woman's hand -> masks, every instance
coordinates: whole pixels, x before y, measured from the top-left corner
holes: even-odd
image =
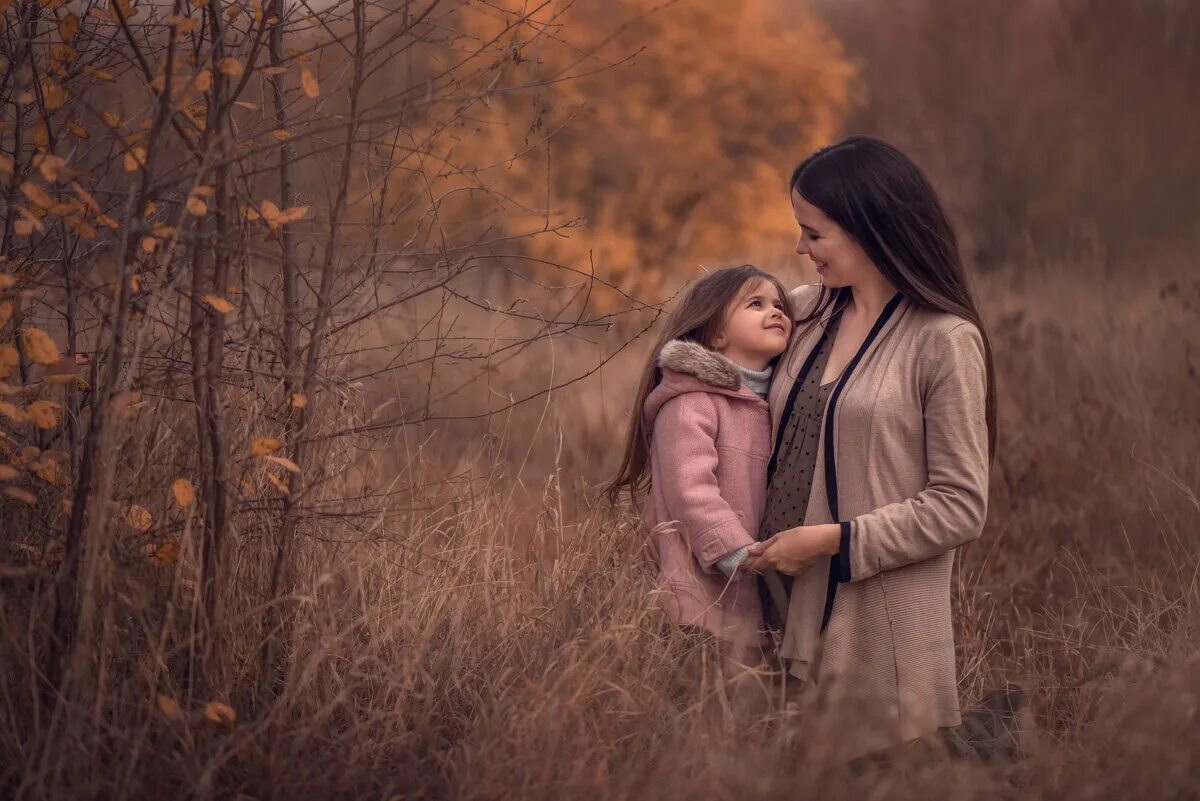
[[[758,573],[769,567],[781,573],[794,576],[802,573],[819,558],[837,554],[840,546],[840,526],[836,524],[823,524],[811,526],[803,526],[779,532],[768,539],[748,546],[748,559],[739,567],[747,572]]]

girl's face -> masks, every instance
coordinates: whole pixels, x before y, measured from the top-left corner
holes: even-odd
[[[834,288],[859,285],[868,280],[877,269],[860,245],[853,238],[822,211],[793,190],[790,196],[796,221],[802,230],[795,251],[801,255],[807,255],[813,263],[824,286]]]
[[[752,370],[764,370],[769,362],[786,350],[792,328],[792,322],[784,310],[784,301],[775,285],[770,281],[759,279],[747,283],[727,310],[721,332],[714,339],[713,348],[737,364]]]

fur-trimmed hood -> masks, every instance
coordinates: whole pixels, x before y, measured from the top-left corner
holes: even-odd
[[[674,339],[666,343],[661,350],[656,363],[662,369],[693,376],[710,385],[722,389],[737,390],[742,384],[741,376],[735,364],[722,355],[695,342],[687,340]]]
[[[658,411],[666,402],[683,393],[698,392],[717,394],[759,403],[765,402],[745,385],[737,366],[724,356],[693,341],[676,339],[665,343],[658,356],[657,364],[663,373],[662,379],[647,397],[644,409],[647,424],[652,426]]]

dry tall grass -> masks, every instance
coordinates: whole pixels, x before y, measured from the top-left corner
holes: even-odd
[[[286,51],[296,18],[210,2],[194,30],[178,19],[131,27],[128,3],[58,26],[70,8],[29,3],[7,8],[6,46],[41,60],[9,61],[8,82],[31,93],[11,104],[3,270],[3,495],[0,504],[0,796],[19,798],[281,797],[554,798],[1030,797],[1196,797],[1200,694],[1200,519],[1195,336],[1200,287],[1184,258],[1160,254],[1130,281],[1115,281],[1101,249],[1069,262],[1027,256],[979,281],[999,360],[1002,434],[985,537],[962,553],[957,587],[963,732],[982,758],[961,761],[914,749],[887,765],[831,766],[821,758],[831,732],[773,693],[765,711],[730,706],[708,643],[673,630],[656,610],[631,513],[593,504],[595,482],[611,468],[635,346],[620,350],[658,311],[563,266],[559,284],[520,276],[521,298],[489,309],[512,286],[475,283],[488,227],[445,198],[480,192],[502,205],[487,165],[452,165],[453,144],[514,49],[454,34],[456,7],[439,16],[380,17],[356,0],[313,16],[330,37],[310,44],[327,65],[304,78],[303,48]],[[126,105],[122,124],[75,141],[58,90],[100,105],[103,43],[124,35],[154,64],[168,57],[166,30],[189,56],[185,112],[129,57],[117,75],[155,103]],[[391,65],[400,51],[416,94],[388,95],[383,77],[365,81],[357,110],[347,92],[375,56]],[[425,71],[464,47],[495,69],[468,67],[439,84]],[[216,62],[235,56],[258,94],[239,107]],[[586,295],[608,291],[621,310],[589,317]],[[228,54],[204,38],[231,20]],[[515,37],[553,31],[509,18]],[[304,203],[310,222],[282,218]],[[283,114],[292,138],[272,137]],[[163,217],[144,218],[151,193]],[[45,336],[68,357],[50,360]],[[208,89],[193,84],[209,63]]]

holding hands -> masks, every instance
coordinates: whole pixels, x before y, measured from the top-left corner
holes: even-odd
[[[748,557],[738,569],[746,572],[760,573],[766,568],[771,568],[782,574],[794,576],[801,574],[820,557],[837,555],[840,545],[840,527],[837,523],[797,527],[776,533],[768,539],[752,544],[748,549]]]

